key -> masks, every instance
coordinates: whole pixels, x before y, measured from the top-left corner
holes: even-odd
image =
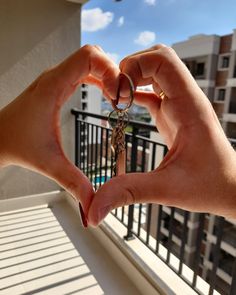
[[[125,130],[126,125],[124,121],[124,116],[119,116],[117,122],[116,126],[113,129],[112,133],[111,144],[113,156],[113,162],[114,164],[112,170],[113,168],[113,175],[116,176],[120,175],[125,173],[126,167],[126,160],[125,139],[125,133],[124,128]]]

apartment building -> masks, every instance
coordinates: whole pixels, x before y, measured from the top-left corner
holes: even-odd
[[[236,138],[236,30],[231,34],[223,36],[201,34],[191,37],[187,40],[182,42],[176,43],[172,46],[188,68],[199,86],[208,97],[211,102],[226,133],[229,138]],[[223,227],[222,234],[222,239],[220,245],[218,267],[216,275],[216,287],[223,294],[228,294],[230,285],[232,281],[233,263],[236,256],[235,245],[236,247],[236,226],[235,221],[229,220],[225,220],[219,225],[219,219],[212,215],[207,215],[204,225],[203,239],[201,244],[200,263],[200,271],[204,279],[209,282],[211,279],[211,275],[218,234],[219,234],[219,227]],[[184,221],[184,211],[178,209],[172,210],[171,208],[163,206],[161,212],[158,205],[153,205],[152,210],[153,222],[152,220],[150,230],[152,237],[156,236],[158,224],[153,221],[158,219],[160,223],[159,239],[164,246],[171,247],[174,254],[179,258],[181,250],[181,240],[183,235]],[[184,253],[184,257],[185,263],[191,267],[194,267],[193,263],[196,251],[197,229],[199,225],[199,221],[198,214],[190,213],[188,219],[186,226],[186,243]],[[161,160],[163,153],[160,147],[157,147],[156,154],[162,155],[156,161],[156,167]],[[151,139],[161,141],[154,132],[151,132]],[[143,227],[146,228],[147,222],[144,217]],[[170,234],[170,222],[172,231]],[[145,209],[143,214],[146,215]],[[151,149],[150,154],[153,154]],[[157,216],[161,213],[161,216]]]
[[[234,267],[234,260],[236,256],[236,224],[235,220],[230,220],[228,219],[224,220],[212,215],[208,215],[208,221],[205,225],[205,238],[203,244],[201,256],[202,258],[201,264],[202,270],[202,276],[205,280],[209,282],[211,278],[211,273],[213,268],[214,256],[217,246],[217,236],[221,235],[221,239],[218,254],[218,266],[216,274],[217,279],[216,284],[217,289],[223,294],[229,294],[230,285],[232,281],[232,275]]]
[[[81,109],[84,111],[96,114],[101,114],[102,103],[103,95],[101,90],[95,86],[92,85],[82,84],[81,89]],[[95,124],[100,123],[100,120],[98,120],[94,118],[88,118],[88,122]]]
[[[189,69],[198,84],[208,97],[212,104],[219,118],[226,133],[229,138],[236,138],[236,29],[234,29],[232,34],[222,36],[214,35],[207,35],[201,34],[190,37],[188,40],[176,43],[172,46]]]

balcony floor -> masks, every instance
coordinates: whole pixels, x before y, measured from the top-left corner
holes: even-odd
[[[0,289],[0,294],[67,294],[89,294],[94,295],[98,294],[125,295],[140,294],[133,284],[115,262],[106,252],[102,246],[96,241],[90,231],[83,229],[77,216],[72,208],[64,200],[53,204],[51,208],[46,205],[41,205],[34,207],[15,210],[0,213],[0,276],[1,280]]]

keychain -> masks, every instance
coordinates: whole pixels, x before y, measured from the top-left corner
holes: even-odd
[[[128,110],[132,105],[134,98],[134,87],[133,83],[131,79],[127,74],[121,73],[120,78],[124,77],[128,80],[130,88],[130,95],[129,99],[130,99],[128,103],[123,109],[118,107],[120,95],[120,82],[118,88],[116,100],[112,100],[112,105],[115,110],[111,111],[108,117],[108,121],[112,129],[111,142],[112,161],[113,165],[112,170],[112,176],[117,176],[126,173],[126,161],[125,138],[125,129],[128,124],[129,120]]]

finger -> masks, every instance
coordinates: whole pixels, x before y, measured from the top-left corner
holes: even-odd
[[[127,56],[122,60],[120,62],[120,68],[124,67],[123,66],[123,63],[125,63],[127,59],[131,59],[130,58],[144,53],[148,53],[148,52],[157,50],[161,48],[167,47],[166,45],[162,44],[159,44],[155,45],[147,49],[140,51],[134,53]]]
[[[102,221],[109,212],[115,208],[136,203],[154,203],[165,204],[169,202],[166,198],[166,186],[165,184],[167,177],[165,170],[157,172],[141,173],[136,173],[124,175],[119,176],[112,179],[101,187],[96,193],[89,208],[88,219],[89,224],[96,226]]]
[[[199,92],[199,88],[187,68],[179,58],[172,48],[162,46],[158,49],[139,53],[130,57],[126,58],[121,62],[120,67],[121,71],[124,72],[130,76],[136,86],[145,85],[151,78],[153,83],[157,83],[160,87],[166,94],[170,98],[183,97],[183,91],[188,92],[192,94],[195,90]],[[184,98],[187,96],[185,94]],[[194,85],[196,86],[194,89]]]
[[[144,107],[148,108],[147,109],[150,113],[152,115],[156,114],[156,111],[159,110],[162,100],[159,96],[152,92],[139,91],[135,91],[134,96],[134,103],[140,106]],[[129,97],[121,97],[119,101],[121,103],[128,103],[129,99]]]
[[[91,76],[102,82],[98,84],[99,88],[104,87],[104,89],[108,94],[111,98],[115,99],[117,91],[118,85],[119,68],[113,61],[106,56],[104,52],[96,46],[86,45],[70,56],[60,64],[54,68],[48,71],[47,77],[50,76],[50,81],[54,88],[58,88],[58,94],[63,90],[63,95],[65,99],[71,94],[71,91],[75,89],[77,85],[83,81],[86,77]]]

